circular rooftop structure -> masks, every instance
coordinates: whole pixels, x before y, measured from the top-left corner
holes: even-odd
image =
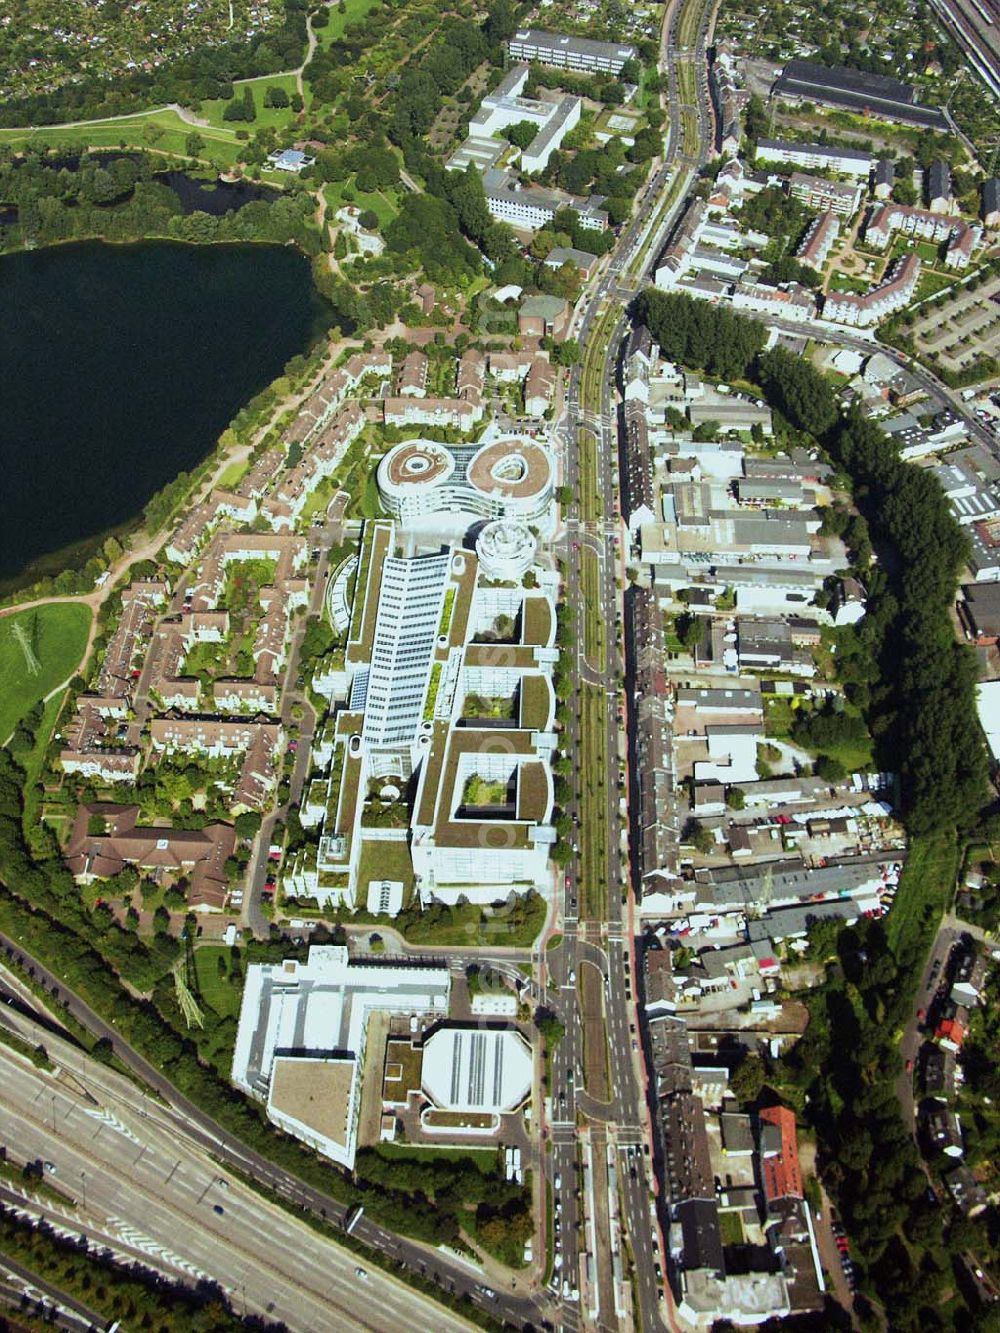
[[[526,523],[502,519],[486,523],[476,540],[476,551],[482,570],[487,577],[502,580],[520,580],[534,562],[537,549],[537,543]]]
[[[474,456],[467,466],[467,482],[471,488],[489,498],[524,503],[543,495],[552,485],[552,463],[548,451],[536,442],[520,437],[508,437],[485,444]]]
[[[377,485],[384,510],[404,526],[435,524],[439,529],[443,515],[463,516],[463,522],[454,524],[459,533],[475,518],[519,520],[547,530],[551,527],[554,468],[551,456],[543,445],[523,437],[503,437],[477,447],[473,444],[448,445],[423,438],[406,440],[387,451],[377,468]]]
[[[447,447],[434,441],[418,439],[405,441],[391,449],[380,462],[377,473],[377,482],[382,493],[402,495],[414,488],[427,488],[440,485],[450,478],[455,469],[454,457]]]

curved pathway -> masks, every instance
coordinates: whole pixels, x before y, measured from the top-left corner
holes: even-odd
[[[303,74],[312,59],[318,40],[311,21],[311,15],[307,19],[307,30],[308,42],[306,54],[301,64],[294,72],[296,79],[297,92],[304,98],[305,92]]]
[[[103,117],[41,125],[30,125],[19,127],[11,127],[7,134],[25,133],[35,133],[44,134],[49,131],[56,131],[108,124],[124,121],[132,121],[142,117],[149,117],[164,111],[173,111],[187,124],[204,128],[215,128],[206,119],[197,117],[193,112],[177,103],[170,103],[155,107]]]

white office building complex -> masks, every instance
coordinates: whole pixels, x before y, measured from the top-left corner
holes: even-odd
[[[548,887],[553,789],[550,762],[556,743],[552,673],[557,659],[552,579],[540,576],[541,587],[526,589],[521,581],[496,579],[535,552],[531,532],[506,520],[484,528],[485,570],[474,552],[453,548],[405,557],[395,554],[396,530],[391,522],[368,523],[362,540],[341,689],[346,706],[337,711],[329,775],[311,784],[301,817],[307,825],[321,825],[318,848],[303,852],[285,878],[287,892],[312,896],[324,904],[368,902],[373,886],[400,886],[406,901],[414,891],[424,900],[493,902],[511,893]]]
[[[424,439],[407,440],[393,447],[381,460],[376,474],[380,500],[387,513],[407,528],[449,532],[458,538],[478,519],[515,519],[548,532],[552,530],[555,465],[547,446],[524,437],[500,437],[475,445],[448,445]]]
[[[346,946],[312,946],[305,963],[290,958],[278,963],[252,964],[247,969],[232,1067],[232,1082],[266,1106],[269,1120],[328,1158],[350,1169],[354,1165],[369,1019],[374,1012],[434,1019],[447,1016],[450,992],[449,969],[415,963],[403,966],[351,961]],[[514,1079],[500,1085],[513,1086]]]
[[[758,143],[756,155],[759,162],[776,162],[808,169],[827,169],[843,175],[856,177],[868,182],[874,162],[871,152],[835,147],[814,143],[802,143],[761,138]]]
[[[520,64],[510,71],[493,92],[484,97],[477,112],[470,121],[468,138],[446,163],[448,170],[464,170],[470,163],[482,170],[494,166],[502,154],[495,151],[498,145],[507,146],[501,135],[507,127],[524,122],[536,124],[538,132],[534,140],[522,150],[520,166],[525,173],[541,172],[564,138],[579,122],[582,104],[578,97],[565,97],[556,102],[524,98],[522,91],[530,72],[528,64]]]
[[[439,624],[445,588],[453,565],[449,553],[405,559],[387,555],[383,564],[370,667],[356,678],[356,701],[363,705],[364,719],[361,738],[368,749],[388,749],[413,745],[420,724],[427,685],[427,670]]]
[[[532,61],[580,72],[597,72],[618,74],[627,61],[637,59],[639,50],[631,43],[618,44],[533,29],[519,29],[508,42],[508,52],[513,61]]]
[[[491,521],[483,527],[476,540],[476,550],[482,573],[488,578],[499,581],[520,581],[534,563],[537,552],[537,541],[526,524],[505,519]]]
[[[583,228],[600,231],[607,230],[608,214],[599,206],[604,202],[601,196],[582,197],[533,185],[523,185],[510,173],[493,168],[484,172],[483,183],[486,200],[491,215],[522,230],[540,230],[553,220],[558,212],[564,209],[572,209],[578,213]]]

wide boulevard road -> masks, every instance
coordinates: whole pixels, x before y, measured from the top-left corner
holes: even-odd
[[[564,409],[554,433],[562,453],[562,480],[577,500],[564,511],[564,531],[557,546],[568,571],[563,595],[574,614],[577,644],[569,663],[576,679],[605,691],[607,867],[602,867],[607,888],[605,920],[582,922],[577,862],[569,866],[561,888],[561,943],[546,954],[547,969],[560,997],[555,1003],[566,1024],[566,1035],[553,1054],[551,1177],[561,1216],[562,1277],[574,1288],[583,1276],[580,1251],[596,1250],[593,1274],[597,1290],[582,1290],[579,1308],[572,1300],[563,1311],[568,1327],[582,1320],[606,1327],[622,1326],[616,1318],[606,1257],[583,1227],[584,1200],[579,1196],[578,1127],[581,1114],[596,1131],[595,1172],[603,1168],[606,1126],[617,1146],[616,1162],[623,1228],[633,1258],[635,1304],[628,1326],[654,1330],[673,1320],[656,1268],[659,1246],[648,1145],[649,1121],[634,994],[634,926],[621,894],[628,877],[624,851],[619,841],[619,676],[622,666],[617,629],[621,624],[627,530],[611,510],[617,475],[617,408],[614,396],[615,371],[622,341],[628,331],[625,306],[687,202],[687,186],[711,152],[712,123],[705,82],[706,33],[711,6],[703,12],[691,58],[697,74],[699,146],[696,158],[682,155],[676,61],[680,0],[675,0],[664,20],[661,66],[667,77],[668,128],[663,157],[643,195],[635,219],[625,228],[610,262],[579,309],[574,333],[585,353],[608,304],[618,309],[600,370],[600,412],[590,414],[581,400],[584,362],[576,365],[570,377]],[[610,1067],[611,1103],[597,1104],[584,1092],[582,1019],[576,989],[583,967],[596,967],[601,975]],[[599,569],[597,587],[609,650],[603,661],[589,662],[584,651],[584,624],[588,614],[582,572],[583,551],[590,548]],[[579,426],[587,425],[595,437],[598,486],[606,517],[597,523],[580,521]],[[648,233],[664,191],[678,170],[685,180],[668,212],[657,219],[655,236]],[[570,753],[583,754],[579,724],[571,711],[565,739]],[[577,801],[569,806],[581,841],[588,836]],[[619,286],[631,264],[636,266],[628,287]]]

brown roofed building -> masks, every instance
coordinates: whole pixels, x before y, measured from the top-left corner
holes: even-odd
[[[541,417],[551,405],[552,396],[556,381],[556,370],[544,357],[535,357],[531,363],[524,384],[524,408],[527,415]]]
[[[568,302],[560,297],[541,294],[526,297],[521,305],[518,315],[518,323],[519,331],[522,335],[539,337],[550,336],[559,342],[565,337],[571,320],[572,310]]]
[[[468,349],[459,360],[456,373],[456,391],[459,398],[479,400],[484,386],[486,367],[485,356],[475,349]]]
[[[274,446],[263,453],[254,463],[235,488],[237,494],[260,499],[279,470],[283,460],[283,454],[280,448]]]
[[[405,397],[413,397],[422,398],[426,396],[427,390],[428,360],[424,352],[414,351],[408,354],[402,363],[398,380],[398,395]]]
[[[67,866],[81,884],[113,876],[130,864],[157,877],[189,879],[188,902],[193,910],[222,911],[228,890],[227,860],[234,853],[236,836],[233,826],[221,823],[211,824],[200,830],[184,830],[171,827],[142,827],[137,824],[139,807],[104,803],[82,804],[78,809],[66,856]],[[99,833],[91,833],[91,820],[104,820],[104,830]]]
[[[397,396],[386,398],[383,403],[384,423],[390,425],[425,424],[451,426],[464,432],[471,430],[474,424],[482,418],[483,410],[482,405],[469,399],[450,398]]]
[[[138,775],[141,757],[138,748],[133,745],[117,746],[112,744],[109,726],[99,710],[84,695],[77,700],[77,712],[66,728],[63,747],[60,752],[60,762],[64,772],[81,774],[85,777],[99,777],[109,781],[133,781]]]
[[[669,949],[647,949],[644,956],[646,1002],[647,1006],[673,1002],[676,995]]]
[[[323,426],[330,415],[342,404],[349,393],[356,389],[366,375],[389,377],[392,367],[391,356],[383,349],[376,349],[368,353],[357,352],[343,364],[325,377],[300,406],[295,419],[284,433],[283,444],[287,447],[293,444],[302,444],[317,430]]]
[[[664,1139],[664,1161],[671,1199],[677,1202],[693,1199],[713,1200],[715,1196],[714,1179],[704,1109],[701,1099],[690,1092],[678,1092],[664,1103],[661,1109]]]
[[[766,1199],[770,1206],[782,1198],[802,1199],[804,1195],[798,1154],[795,1115],[789,1108],[780,1105],[765,1108],[760,1111],[761,1133],[761,1169]]]
[[[535,354],[531,352],[491,352],[489,358],[489,370],[494,379],[500,382],[519,382],[524,380],[535,358]]]
[[[977,583],[963,586],[964,600],[958,606],[959,613],[968,633],[981,646],[990,646],[1000,642],[1000,583]]]

